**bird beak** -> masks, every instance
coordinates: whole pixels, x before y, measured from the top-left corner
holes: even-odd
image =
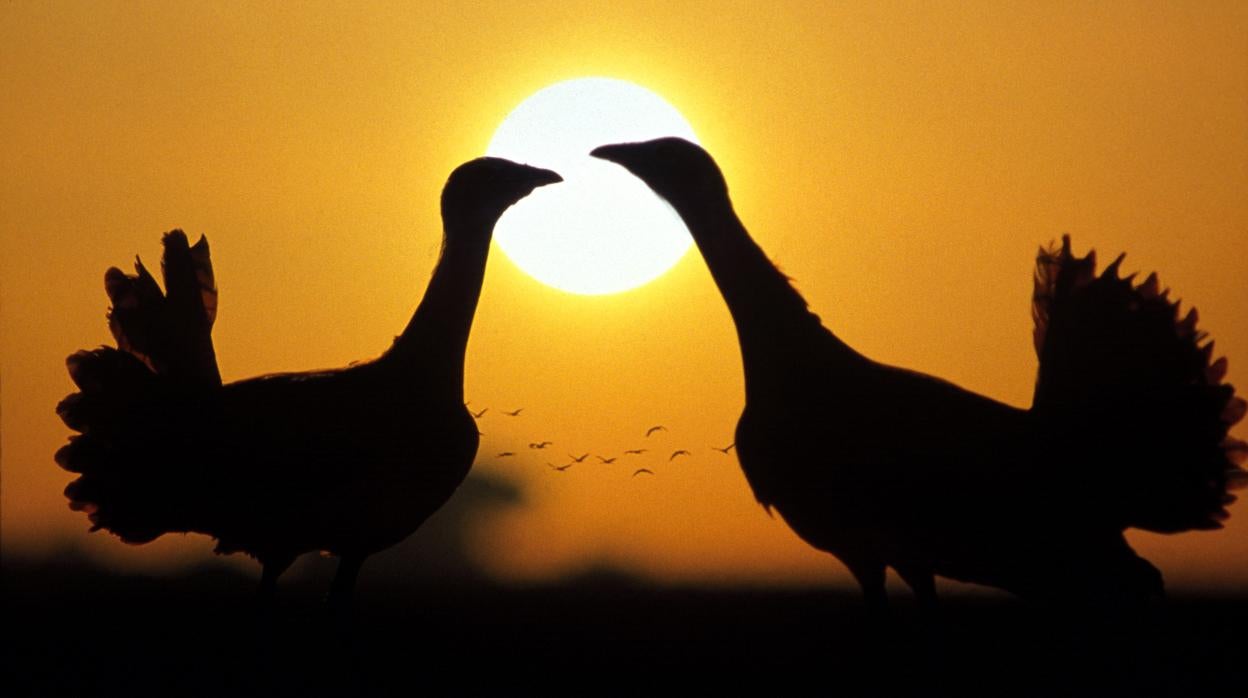
[[[551,170],[532,167],[525,165],[523,176],[527,184],[535,188],[564,181],[562,177],[557,173]]]
[[[632,169],[629,165],[635,160],[641,144],[635,143],[620,143],[600,146],[591,151],[590,155],[597,158],[607,160],[621,165],[628,169]]]

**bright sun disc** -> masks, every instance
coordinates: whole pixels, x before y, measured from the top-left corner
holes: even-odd
[[[546,284],[573,293],[591,295],[615,293],[642,286],[670,269],[691,246],[691,236],[675,212],[638,179],[616,164],[590,157],[590,150],[604,144],[647,140],[667,136],[678,136],[697,143],[691,127],[678,111],[653,92],[626,81],[603,78],[585,78],[556,83],[530,96],[506,117],[492,138],[486,154],[557,171],[565,182],[540,188],[506,212],[495,227],[495,238],[508,257],[529,275]]]

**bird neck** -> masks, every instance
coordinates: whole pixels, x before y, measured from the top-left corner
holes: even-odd
[[[842,358],[848,363],[861,357],[824,327],[819,317],[810,311],[805,300],[753,240],[737,216],[726,193],[720,198],[677,209],[686,223],[731,313],[737,332],[745,370],[747,398],[752,400],[787,384],[786,376],[799,375],[814,362]]]
[[[491,231],[453,231],[448,223],[441,254],[424,295],[407,326],[383,358],[421,381],[425,388],[449,392],[462,399],[466,348],[482,285],[490,245]]]

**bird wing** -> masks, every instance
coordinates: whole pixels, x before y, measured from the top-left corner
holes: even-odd
[[[902,531],[944,526],[955,529],[1004,517],[1018,504],[1020,487],[1030,487],[1035,466],[1029,454],[1027,413],[922,373],[866,361],[852,372],[827,370],[823,374],[826,386],[808,376],[800,393],[789,395],[782,403],[761,405],[749,401],[736,431],[736,449],[742,468],[758,500],[765,506],[775,506],[812,543],[827,550],[847,519],[861,518],[866,525]],[[976,515],[974,522],[957,520],[963,513]]]
[[[823,477],[809,480],[797,497],[820,498],[803,506],[811,520],[797,522],[793,528],[807,531],[808,539],[829,533],[845,535],[838,528],[846,517],[860,520],[898,565],[907,563],[965,581],[991,584],[1023,593],[1053,593],[1077,575],[1128,576],[1138,581],[1150,579],[1154,572],[1130,551],[1103,498],[1090,481],[1084,460],[1054,444],[1051,436],[1032,413],[995,401],[929,375],[881,366],[874,380],[875,402],[859,400],[857,411],[863,418],[838,413],[841,426],[825,429],[821,453],[811,456]],[[744,444],[738,440],[738,453],[744,458]]]
[[[220,537],[225,550],[231,540],[246,541],[284,519],[291,530],[321,540],[347,537],[360,531],[341,530],[399,509],[429,514],[447,498],[466,473],[477,448],[478,436],[465,408],[434,413],[424,408],[416,395],[398,395],[371,363],[340,370],[269,375],[230,384],[221,389],[219,398],[204,405],[198,427],[182,438],[202,442],[198,455],[188,458],[184,484],[203,495],[189,497],[200,511],[194,529]]]

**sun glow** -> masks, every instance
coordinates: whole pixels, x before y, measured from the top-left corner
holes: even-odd
[[[529,275],[548,285],[577,294],[596,295],[626,291],[650,282],[671,268],[687,251],[692,241],[679,216],[644,184],[617,165],[589,157],[590,150],[599,145],[675,136],[697,142],[690,125],[677,110],[653,92],[626,81],[604,78],[584,78],[557,83],[536,92],[511,112],[495,132],[486,154],[556,170],[566,181],[539,189],[507,211],[495,228],[495,238],[507,256]]]

